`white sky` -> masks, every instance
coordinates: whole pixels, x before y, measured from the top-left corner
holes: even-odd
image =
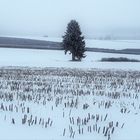
[[[83,33],[87,36],[91,35],[98,32],[109,32],[113,30],[115,31],[120,30],[128,30],[128,29],[136,31],[140,30],[140,0],[0,0],[0,36],[5,35],[37,35],[62,36],[68,22],[72,19],[76,19],[81,26]]]

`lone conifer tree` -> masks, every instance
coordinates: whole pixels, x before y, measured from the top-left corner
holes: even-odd
[[[67,29],[64,36],[63,37],[63,46],[65,51],[65,55],[69,50],[70,54],[72,54],[72,61],[76,61],[75,60],[81,61],[81,59],[86,57],[84,53],[85,51],[85,45],[84,36],[83,38],[82,33],[79,25],[77,21],[73,20],[71,20],[70,23],[68,23]]]

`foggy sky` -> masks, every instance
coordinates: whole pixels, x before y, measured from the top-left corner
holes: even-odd
[[[5,35],[34,35],[32,36],[39,35],[58,36],[62,36],[66,28],[67,24],[71,19],[75,19],[78,21],[85,36],[89,36],[100,33],[105,33],[116,32],[120,31],[136,33],[140,31],[140,0],[0,0],[0,36]]]

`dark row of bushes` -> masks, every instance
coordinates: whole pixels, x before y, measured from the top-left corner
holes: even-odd
[[[140,62],[140,60],[135,59],[131,59],[123,57],[116,58],[112,57],[110,58],[103,58],[102,57],[101,62]]]

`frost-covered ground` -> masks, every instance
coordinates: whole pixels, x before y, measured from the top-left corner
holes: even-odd
[[[93,69],[87,70],[59,68],[19,68],[15,67],[9,68],[0,68],[0,139],[5,140],[30,140],[67,140],[71,139],[80,140],[130,140],[139,140],[140,135],[139,131],[140,117],[140,71],[135,71],[105,70]]]
[[[113,49],[117,50],[128,49],[140,49],[140,45],[138,44],[140,44],[140,40],[97,40],[90,39],[86,40],[86,46],[90,48],[98,48]]]
[[[125,49],[140,49],[140,40],[99,40],[89,39],[85,39],[86,43],[86,47],[91,48],[97,48],[112,49],[118,50]],[[62,38],[50,37],[45,37],[35,36],[37,37],[29,36],[12,36],[15,37],[30,39],[42,40],[51,41],[58,42],[62,42]]]
[[[45,50],[41,50],[21,49],[12,49],[0,48],[0,66],[25,66],[36,67],[57,67],[84,68],[94,68],[113,69],[120,69],[139,70],[140,68],[140,63],[124,62],[112,63],[114,62],[100,62],[98,61],[105,57],[126,57],[132,59],[136,59],[140,60],[140,55],[115,54],[107,53],[102,53],[86,52],[87,57],[80,62],[71,62],[71,55],[66,55],[65,56],[64,51]]]
[[[80,140],[127,140],[139,140],[140,136],[139,130],[140,118],[140,95],[139,97],[140,89],[140,63],[124,62],[119,62],[115,63],[109,62],[98,62],[104,57],[126,57],[132,59],[136,59],[140,60],[140,55],[132,55],[100,53],[86,52],[87,57],[80,62],[71,62],[71,55],[64,55],[64,51],[16,49],[0,48],[0,133],[0,139],[5,140],[59,140],[67,140],[71,139]]]

